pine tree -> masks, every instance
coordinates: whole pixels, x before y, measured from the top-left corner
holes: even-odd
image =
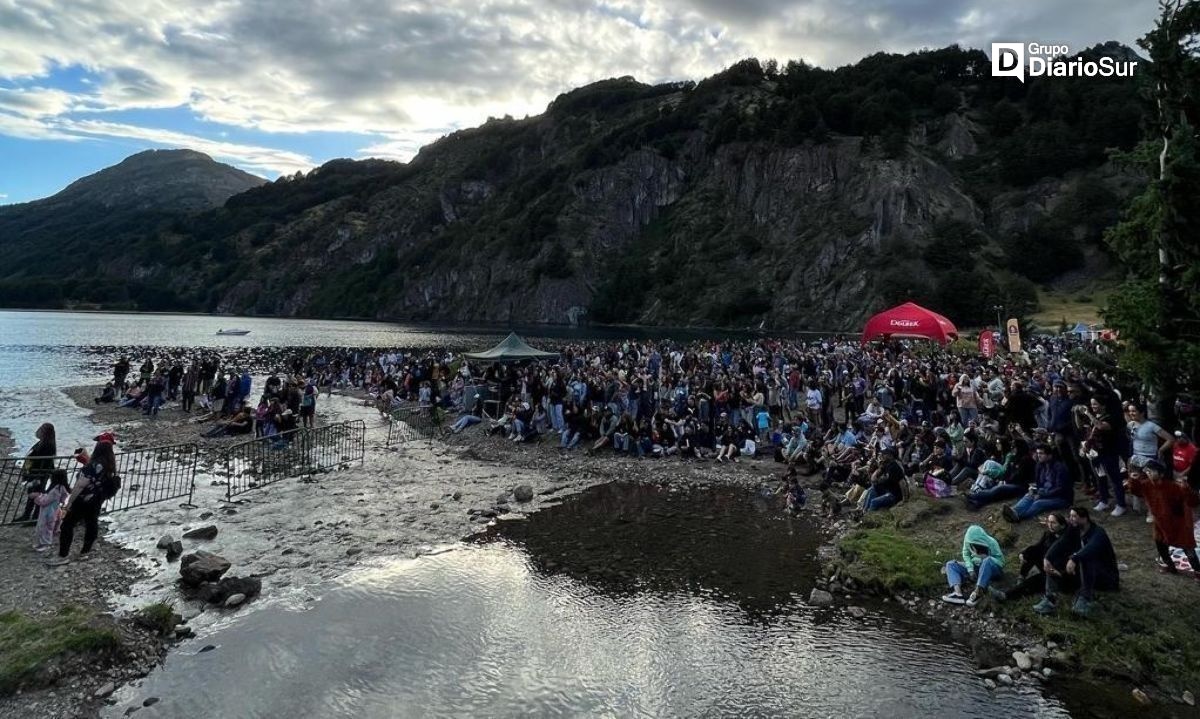
[[[1195,0],[1160,0],[1160,18],[1155,28],[1138,41],[1149,55],[1147,98],[1153,106],[1149,136],[1157,154],[1151,168],[1153,181],[1127,208],[1124,219],[1106,234],[1107,243],[1126,264],[1131,279],[1111,298],[1105,316],[1126,343],[1125,361],[1146,379],[1159,404],[1159,417],[1172,424],[1175,401],[1181,390],[1195,390],[1200,382],[1200,164],[1197,131],[1200,126],[1200,3]],[[1143,145],[1141,156],[1146,160],[1148,147]]]

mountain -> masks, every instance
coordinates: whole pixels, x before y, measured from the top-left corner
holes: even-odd
[[[263,184],[267,180],[218,162],[203,153],[183,149],[179,150],[148,150],[131,156],[116,165],[75,181],[59,193],[47,199],[29,204],[44,207],[89,204],[112,208],[144,210],[196,211],[219,207],[231,196]]]
[[[335,160],[309,173],[254,187],[205,212],[162,214],[120,235],[119,250],[88,263],[63,264],[55,277],[105,277],[104,289],[76,283],[63,290],[60,301],[159,309],[188,309],[293,316],[541,322],[594,321],[846,330],[885,303],[914,298],[967,325],[987,322],[996,303],[1028,312],[1037,303],[1037,285],[1108,267],[1098,238],[1145,178],[1108,160],[1110,150],[1134,148],[1143,111],[1136,78],[991,78],[983,52],[952,47],[906,55],[878,54],[837,70],[745,60],[702,82],[646,85],[627,77],[603,81],[560,95],[537,117],[495,119],[427,145],[410,163]],[[0,303],[13,304],[12,283],[30,282],[41,261],[27,254],[13,279],[0,276]],[[0,247],[27,236],[9,236],[0,214]],[[76,236],[105,237],[102,227],[87,226]],[[43,234],[46,253],[58,241]],[[1110,44],[1087,52],[1112,53]]]
[[[121,269],[125,249],[166,220],[221,206],[229,197],[264,184],[267,180],[215,161],[203,153],[186,150],[149,150],[131,156],[116,165],[80,179],[47,199],[0,207],[0,247],[7,261],[0,268],[0,304],[15,306],[56,307],[74,301],[92,302],[117,307],[153,307],[170,294],[157,288],[158,280],[130,280]],[[95,283],[86,294],[72,285],[80,282]],[[108,272],[95,275],[96,264],[109,264]]]

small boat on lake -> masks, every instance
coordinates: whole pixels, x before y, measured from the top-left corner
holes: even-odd
[[[219,329],[215,334],[219,336],[242,336],[250,334],[251,330],[241,329]]]

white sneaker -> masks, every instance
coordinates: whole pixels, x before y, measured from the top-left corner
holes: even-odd
[[[1096,504],[1093,508],[1093,511],[1097,512],[1101,512],[1105,511],[1109,509],[1109,505],[1105,502],[1101,501]]]
[[[1149,514],[1147,514],[1145,520],[1146,524],[1152,524],[1154,523],[1154,519],[1153,515]]]
[[[1126,508],[1118,506],[1112,510],[1111,515],[1113,517],[1118,517],[1123,516],[1126,512]]]

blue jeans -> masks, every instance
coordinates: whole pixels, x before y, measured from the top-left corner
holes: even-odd
[[[1002,568],[996,560],[990,557],[984,557],[977,571],[976,586],[981,589],[986,589],[992,581],[1002,575]],[[960,561],[955,560],[947,562],[945,566],[948,584],[951,588],[961,585],[970,575],[966,566]]]
[[[456,433],[460,432],[466,428],[482,421],[480,417],[468,414],[460,416],[451,428],[452,432]]]
[[[972,421],[976,420],[978,416],[978,409],[974,408],[959,408],[958,411],[961,422],[961,424],[965,427]]]
[[[1058,509],[1065,509],[1068,505],[1068,501],[1061,499],[1038,499],[1033,495],[1027,493],[1024,497],[1017,502],[1013,507],[1014,511],[1019,519],[1024,520],[1045,512]]]
[[[875,486],[867,489],[866,498],[866,511],[876,511],[888,508],[895,505],[898,501],[896,496],[892,493],[877,494]]]
[[[553,428],[557,431],[562,431],[565,427],[563,411],[563,406],[560,402],[551,406],[551,419]]]
[[[571,449],[579,444],[581,437],[580,432],[576,431],[572,432],[569,428],[563,430],[561,433],[561,440],[560,447],[567,449]]]
[[[1026,488],[1020,485],[1010,484],[1002,484],[992,488],[969,494],[968,499],[971,503],[980,506],[986,505],[994,502],[1019,498],[1026,494]]]
[[[631,438],[629,434],[618,432],[613,435],[613,444],[615,449],[620,452],[626,452],[630,450],[631,446]]]

